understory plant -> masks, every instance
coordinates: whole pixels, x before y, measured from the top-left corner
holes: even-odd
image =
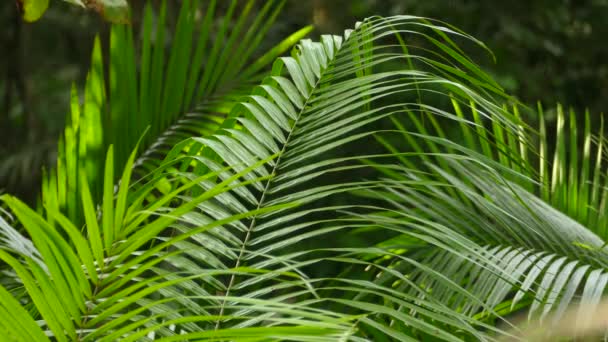
[[[142,46],[137,48],[130,27],[114,26],[111,33],[109,82],[105,82],[101,49],[97,43],[82,105],[75,90],[70,121],[61,144],[57,167],[49,171],[39,208],[31,208],[13,196],[3,194],[0,221],[0,333],[10,341],[385,341],[522,339],[516,320],[523,316],[556,327],[572,304],[582,302],[587,313],[600,304],[608,279],[606,200],[603,127],[592,131],[588,113],[582,131],[573,116],[558,106],[556,130],[549,135],[543,109],[533,110],[512,98],[465,54],[461,46],[487,50],[483,43],[444,22],[406,15],[368,18],[340,35],[324,35],[317,41],[302,38],[304,30],[255,60],[253,52],[278,9],[272,2],[250,18],[252,0],[241,6],[234,0],[219,27],[213,17],[214,0],[205,6],[202,18],[196,16],[198,4],[184,1],[168,58],[161,44],[164,10],[147,7],[143,22]],[[275,58],[298,39],[291,56]],[[590,323],[579,315],[578,326]]]

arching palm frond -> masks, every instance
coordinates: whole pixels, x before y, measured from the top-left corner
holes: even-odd
[[[413,145],[420,163],[416,164],[401,157],[400,164],[380,168],[393,183],[380,190],[368,191],[365,196],[387,200],[392,207],[383,217],[376,214],[372,219],[385,229],[387,225],[404,233],[400,237],[381,243],[423,260],[423,264],[434,271],[409,267],[406,271],[414,282],[424,284],[430,292],[422,296],[432,296],[454,309],[480,319],[493,320],[500,316],[510,318],[514,312],[525,311],[529,317],[545,318],[552,311],[552,322],[558,322],[568,306],[580,300],[590,310],[600,302],[608,280],[604,220],[602,164],[604,137],[594,138],[587,117],[583,138],[579,140],[575,123],[571,121],[569,133],[564,132],[564,114],[559,106],[555,151],[552,158],[547,152],[548,138],[541,110],[540,129],[534,130],[522,125],[517,130],[505,131],[490,121],[482,120],[473,105],[471,119],[464,115],[458,103],[454,101],[454,108],[462,128],[462,145],[451,141],[431,116],[425,115],[433,124],[423,128],[418,118],[411,116],[417,129],[407,130],[401,122],[393,120],[399,134],[407,142],[420,141],[420,145]],[[467,290],[466,295],[437,279],[434,272],[438,272]],[[378,140],[390,151],[397,151],[397,144],[388,141],[387,137],[377,136]],[[415,188],[400,184],[415,179],[428,181],[426,186]],[[419,240],[419,248],[399,247],[399,241]],[[577,161],[579,141],[584,141],[581,163]],[[400,264],[400,258],[394,258],[395,266]],[[467,296],[473,296],[478,302],[471,302]]]
[[[582,116],[584,124],[583,130],[577,125],[576,114],[571,110],[567,115],[559,103],[555,111],[555,132],[549,132],[548,123],[540,103],[536,112],[524,107],[531,121],[536,121],[539,125],[532,129],[522,126],[518,131],[506,132],[494,125],[490,128],[475,112],[474,105],[471,110],[473,125],[461,125],[462,131],[467,146],[499,162],[506,167],[526,176],[536,182],[513,179],[528,190],[534,193],[557,209],[571,217],[605,239],[607,230],[605,218],[605,185],[606,179],[603,175],[604,151],[605,140],[603,130],[603,123],[592,131],[589,111]],[[455,111],[463,118],[467,117],[455,101]],[[515,116],[520,117],[518,106],[514,105],[511,110]]]
[[[260,43],[274,22],[285,1],[267,1],[257,9],[255,0],[223,2],[211,1],[202,6],[199,1],[182,1],[176,25],[170,23],[167,2],[163,1],[157,10],[147,1],[144,9],[141,30],[136,30],[131,26],[115,24],[111,28],[109,46],[103,51],[99,38],[96,38],[82,104],[74,89],[72,96],[72,106],[65,132],[59,145],[57,166],[44,180],[42,195],[44,204],[58,208],[72,220],[82,223],[77,195],[80,185],[79,170],[84,168],[91,183],[92,196],[97,202],[101,197],[105,152],[110,145],[114,145],[116,173],[121,171],[133,149],[143,135],[136,165],[138,174],[144,174],[158,166],[167,151],[178,142],[188,137],[211,134],[221,126],[235,98],[248,94],[251,88],[260,81],[268,64],[311,31],[312,27],[305,27],[267,51],[260,51]],[[197,145],[184,147],[192,154],[196,153]],[[167,46],[170,37],[171,46]],[[221,20],[216,20],[222,14]]]
[[[107,153],[99,212],[96,208],[84,170],[79,175],[83,230],[53,205],[45,205],[45,218],[9,195],[1,197],[31,238],[31,244],[4,221],[0,222],[3,239],[0,259],[11,267],[22,286],[9,291],[22,291],[23,310],[15,309],[16,315],[30,315],[21,325],[10,326],[11,319],[0,320],[4,331],[18,339],[46,334],[59,341],[151,340],[344,341],[491,340],[506,333],[493,324],[515,289],[522,289],[523,300],[553,298],[543,303],[542,310],[568,303],[567,297],[554,297],[566,276],[551,276],[564,263],[586,284],[582,297],[594,302],[604,287],[602,239],[525,191],[532,171],[514,170],[494,158],[416,124],[419,116],[481,127],[455,111],[450,102],[475,104],[476,114],[508,136],[518,136],[516,149],[507,144],[502,157],[515,158],[521,146],[532,146],[530,140],[520,134],[524,125],[518,116],[502,108],[503,91],[460,50],[454,39],[483,45],[467,35],[440,22],[409,16],[371,17],[340,36],[322,36],[320,42],[302,40],[290,57],[278,58],[268,76],[246,97],[233,104],[224,124],[209,135],[198,135],[176,144],[163,161],[132,185],[135,151],[127,159],[118,188],[114,192],[114,152]],[[390,125],[412,117],[413,132]],[[2,319],[17,303],[8,299],[0,308]],[[408,144],[392,144],[390,140],[405,134]],[[377,145],[373,136],[380,137],[389,152]],[[531,287],[540,273],[544,280]],[[572,280],[564,287],[577,289]]]
[[[367,181],[356,173],[363,169],[358,161],[366,151],[339,152],[353,142],[372,137],[383,118],[402,114],[410,107],[450,116],[446,111],[416,103],[414,93],[446,94],[445,88],[468,100],[473,99],[490,114],[502,110],[473,89],[500,93],[470,61],[448,46],[454,43],[445,34],[465,35],[415,17],[403,16],[385,19],[371,18],[343,36],[325,36],[320,43],[303,40],[294,56],[278,59],[271,75],[246,100],[234,106],[230,115],[238,124],[210,136],[190,139],[204,148],[200,153],[182,156],[180,143],[161,167],[129,192],[134,153],[127,164],[115,199],[113,195],[113,153],[107,156],[101,215],[99,221],[86,182],[82,181],[82,206],[86,225],[85,236],[57,210],[47,205],[47,221],[10,196],[3,198],[29,233],[42,257],[42,265],[18,250],[0,256],[16,270],[46,330],[58,338],[103,339],[157,337],[187,339],[261,338],[302,340],[375,339],[375,335],[402,339],[431,336],[454,340],[460,335],[484,337],[473,320],[437,301],[425,301],[387,285],[375,285],[365,268],[382,269],[404,282],[408,278],[371,261],[370,256],[393,255],[389,251],[331,243],[325,247],[309,243],[321,239],[338,239],[342,234],[370,223],[334,214],[340,209],[367,211],[366,206],[347,193],[354,189],[373,189],[383,186],[384,181]],[[404,52],[386,41],[405,32],[447,52],[440,60],[431,54]],[[172,181],[171,192],[150,197],[160,179]],[[463,75],[455,66],[479,75],[482,80],[471,78],[456,82]],[[409,60],[418,58],[429,71],[411,70]],[[494,119],[504,126],[512,125],[507,113]],[[188,169],[174,169],[174,165],[188,159]],[[66,234],[53,233],[52,222]],[[62,298],[51,304],[46,301],[49,297]],[[332,173],[346,176],[337,182]],[[349,273],[341,275],[344,266]]]

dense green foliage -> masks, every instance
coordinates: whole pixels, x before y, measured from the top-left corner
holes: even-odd
[[[84,93],[72,90],[71,113],[58,149],[57,165],[44,178],[41,201],[35,210],[13,195],[3,195],[0,216],[0,333],[11,341],[205,340],[214,341],[349,341],[490,340],[519,337],[514,317],[520,313],[557,327],[573,303],[587,304],[580,313],[595,312],[608,282],[606,243],[608,236],[604,127],[593,129],[591,116],[586,113],[581,127],[574,113],[557,108],[555,132],[549,132],[542,107],[534,110],[516,101],[464,52],[463,45],[489,54],[485,44],[447,23],[413,16],[370,17],[340,35],[321,35],[317,41],[303,38],[311,28],[304,27],[265,53],[255,53],[277,16],[284,2],[270,1],[256,12],[251,1],[240,4],[234,0],[220,21],[215,18],[217,2],[184,1],[174,28],[165,23],[167,5],[144,7],[140,41],[129,26],[112,26],[106,47],[96,39]],[[165,49],[165,36],[173,32],[172,47]],[[572,324],[582,327],[590,323],[579,316]],[[297,42],[290,57],[277,57]],[[526,123],[533,116],[536,127]]]
[[[608,78],[607,45],[603,44],[608,28],[604,23],[608,10],[608,2],[604,0],[559,1],[537,0],[523,0],[498,3],[460,0],[446,2],[441,0],[356,0],[308,1],[288,0],[275,23],[261,42],[261,51],[265,51],[292,33],[311,23],[315,25],[314,38],[321,34],[339,34],[355,22],[371,15],[389,16],[407,14],[440,19],[464,30],[487,44],[497,57],[495,61],[478,51],[467,48],[467,52],[510,93],[526,103],[534,103],[540,99],[546,107],[547,126],[553,133],[556,123],[555,102],[575,109],[579,126],[583,126],[585,108],[596,114],[604,111]],[[0,2],[0,21],[4,24],[0,36],[0,143],[0,190],[16,194],[33,205],[39,195],[42,165],[53,166],[57,138],[62,133],[70,99],[69,93],[65,91],[74,81],[82,93],[95,34],[101,33],[102,41],[108,39],[110,25],[93,10],[86,10],[62,0],[51,0],[48,9],[41,19],[32,24],[24,23],[17,12],[14,0]],[[131,17],[135,38],[139,40],[144,1],[131,1],[135,10]],[[180,1],[169,1],[167,23],[176,23]],[[220,19],[226,15],[230,1],[218,2],[216,14]],[[166,46],[170,46],[174,25],[167,25]],[[266,2],[258,1],[253,6],[253,11],[259,11]],[[591,115],[592,125],[599,126],[598,115]]]

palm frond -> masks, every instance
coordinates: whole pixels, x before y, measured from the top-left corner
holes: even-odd
[[[306,27],[296,32],[262,56],[257,48],[279,13],[284,1],[267,1],[258,11],[254,10],[255,1],[242,2],[232,0],[219,24],[214,21],[220,11],[216,1],[209,2],[204,8],[204,18],[197,17],[201,10],[198,1],[185,1],[181,4],[177,23],[173,29],[167,21],[167,3],[163,0],[157,13],[150,2],[145,4],[140,39],[134,39],[135,31],[130,25],[112,25],[108,50],[109,60],[104,60],[100,40],[96,37],[82,105],[75,90],[72,95],[72,107],[65,133],[58,149],[58,167],[44,179],[42,195],[44,204],[57,207],[73,221],[82,222],[77,194],[80,186],[79,169],[86,169],[94,200],[101,199],[103,176],[99,173],[103,168],[106,150],[113,144],[115,153],[115,172],[120,172],[136,144],[143,135],[136,165],[139,176],[158,166],[164,155],[173,145],[187,137],[211,134],[221,126],[233,100],[247,93],[261,78],[268,63],[288,49],[298,40],[310,32],[312,28]],[[170,48],[165,44],[171,31],[175,31]],[[197,145],[183,147],[195,155]],[[108,70],[104,70],[104,65],[109,65]]]
[[[510,312],[525,296],[532,300],[530,314],[546,314],[552,309],[557,311],[556,320],[578,292],[579,286],[586,284],[581,296],[584,301],[598,302],[606,284],[596,278],[602,274],[607,262],[603,240],[583,226],[539,199],[518,185],[508,181],[493,169],[477,162],[449,157],[446,161],[451,169],[436,169],[442,179],[420,190],[409,188],[398,183],[386,187],[397,212],[405,216],[386,218],[387,223],[401,227],[402,231],[412,230],[411,234],[419,238],[423,235],[429,244],[425,248],[428,255],[425,262],[431,268],[456,281],[479,299],[480,303],[473,303],[447,289],[433,279],[424,271],[414,271],[412,277],[414,282],[428,284],[434,295],[438,293],[442,302],[452,303],[453,308],[473,315],[479,314],[480,309],[492,310],[509,299]],[[452,197],[445,187],[456,189],[466,200]],[[404,169],[404,178],[418,177]],[[386,194],[375,194],[376,197],[386,197]]]
[[[508,97],[454,42],[464,39],[485,48],[479,41],[441,22],[411,16],[371,17],[340,36],[322,36],[319,43],[303,39],[290,56],[277,59],[270,74],[249,95],[229,104],[226,118],[219,126],[177,143],[167,138],[168,152],[162,162],[147,163],[149,172],[132,181],[138,151],[137,138],[127,136],[121,150],[107,149],[103,182],[89,181],[86,169],[70,166],[58,171],[57,179],[77,177],[79,203],[71,214],[53,201],[45,201],[44,214],[37,213],[12,196],[0,197],[26,231],[31,242],[4,221],[0,221],[3,239],[0,260],[9,265],[21,287],[0,289],[0,297],[20,290],[30,319],[9,332],[23,339],[33,320],[40,326],[33,334],[46,334],[59,341],[153,340],[344,341],[490,340],[507,333],[493,323],[522,306],[531,304],[531,312],[559,311],[582,289],[582,301],[596,304],[606,285],[604,241],[596,234],[533,195],[540,183],[525,152],[534,145],[519,114],[501,107]],[[178,95],[169,96],[155,87],[144,106],[173,114],[188,107]],[[222,77],[236,72],[226,64],[203,75],[194,92],[220,88]],[[442,121],[462,124],[465,143],[451,141],[441,130]],[[110,109],[116,117],[137,112],[135,96]],[[171,83],[196,76],[169,60]],[[136,77],[114,86],[137,95]],[[183,30],[192,30],[192,14],[184,9]],[[471,121],[453,103],[474,107]],[[209,59],[220,60],[224,52],[214,46]],[[101,200],[98,209],[92,191],[98,183]],[[132,40],[118,29],[112,34],[127,42]],[[5,316],[16,301],[8,301],[0,313]],[[492,137],[484,127],[487,122],[501,139]],[[150,56],[149,69],[162,62]],[[115,190],[115,170],[123,170]],[[393,143],[395,137],[407,140],[405,146]],[[252,75],[259,66],[256,62],[247,73]],[[127,58],[135,53],[122,49]]]
[[[424,284],[434,296],[454,309],[482,319],[493,319],[497,316],[509,316],[512,312],[527,308],[529,317],[545,317],[553,310],[553,322],[559,322],[568,305],[581,301],[588,304],[587,310],[598,304],[605,290],[606,258],[604,228],[597,225],[604,215],[599,198],[605,181],[601,175],[603,137],[593,138],[587,113],[583,139],[577,139],[576,123],[571,112],[569,135],[564,130],[565,115],[558,105],[558,119],[554,158],[548,158],[546,125],[540,108],[540,130],[534,130],[522,123],[514,130],[505,130],[493,121],[480,119],[474,103],[469,104],[472,118],[466,118],[458,101],[452,101],[462,133],[462,144],[456,143],[446,135],[436,121],[427,129],[410,113],[417,129],[408,130],[398,121],[393,121],[398,131],[417,153],[415,162],[401,156],[399,166],[379,167],[386,176],[395,182],[381,191],[375,190],[362,195],[373,198],[386,199],[395,207],[382,218],[373,218],[404,232],[403,240],[422,239],[421,248],[400,248],[407,254],[413,253],[429,267],[462,286],[477,299],[477,304],[422,270],[412,270],[412,281]],[[398,152],[398,144],[388,141],[386,136],[377,136],[378,140],[390,151]],[[413,180],[426,180],[429,184],[422,187],[412,187],[400,183]],[[584,142],[582,162],[578,162],[578,144]],[[422,117],[433,122],[433,114],[427,113]],[[514,117],[520,118],[517,107],[513,107]]]
[[[604,161],[604,147],[603,124],[595,130],[590,129],[590,112],[584,112],[584,128],[577,127],[576,114],[571,110],[567,114],[559,103],[555,111],[555,132],[551,135],[547,130],[547,121],[541,104],[535,112],[526,107],[529,118],[538,122],[538,127],[532,128],[522,124],[518,131],[504,132],[494,124],[491,130],[484,121],[477,116],[474,107],[470,107],[475,129],[470,125],[463,126],[463,135],[468,137],[466,146],[475,149],[535,181],[517,182],[528,190],[536,194],[557,209],[576,220],[605,239],[606,222],[602,219],[605,215],[601,202],[605,180],[602,171],[602,165]],[[513,105],[511,111],[515,116],[520,117],[518,106]],[[454,108],[464,116],[457,103]]]
[[[347,219],[319,220],[310,213],[330,214],[344,205],[328,205],[327,199],[355,190],[381,187],[384,181],[368,181],[351,176],[340,182],[322,181],[327,175],[357,171],[362,153],[334,154],[349,143],[371,137],[381,119],[404,113],[404,107],[424,108],[440,115],[451,115],[438,109],[402,99],[412,92],[435,94],[446,88],[467,99],[472,98],[489,113],[502,110],[489,99],[457,81],[463,73],[434,59],[400,51],[382,41],[402,32],[422,37],[445,52],[444,60],[480,76],[482,72],[448,45],[454,43],[443,33],[463,34],[415,17],[403,16],[385,19],[371,18],[343,36],[324,36],[319,44],[304,39],[292,56],[278,59],[271,75],[247,99],[234,105],[229,116],[236,123],[208,137],[191,138],[203,151],[181,154],[184,144],[178,144],[157,171],[150,173],[141,186],[129,191],[134,152],[126,164],[115,199],[113,189],[114,158],[111,149],[106,164],[101,218],[97,217],[86,181],[80,183],[86,228],[84,236],[56,207],[46,206],[49,222],[8,195],[3,198],[29,233],[44,262],[44,268],[32,262],[28,255],[1,253],[2,259],[16,269],[45,325],[59,341],[64,337],[87,339],[140,338],[149,332],[164,337],[224,339],[233,336],[255,338],[257,331],[273,339],[320,340],[318,335],[360,340],[379,334],[396,338],[429,335],[456,341],[455,326],[464,334],[484,338],[471,318],[447,309],[445,305],[393,290],[390,286],[376,286],[370,291],[364,289],[374,284],[360,267],[389,270],[368,260],[370,255],[386,255],[382,249],[305,248],[311,239],[331,239],[348,230],[368,224]],[[325,263],[335,266],[340,264],[357,265],[352,275],[340,277],[332,271],[328,276],[311,273],[310,266]],[[160,179],[174,183],[171,191],[147,201]],[[418,57],[430,71],[410,70],[406,61]],[[496,120],[509,126],[508,116],[496,116]],[[50,304],[43,299],[50,296],[63,299]],[[439,322],[439,329],[429,330],[431,320]],[[403,306],[417,311],[416,315],[405,314]],[[479,90],[500,92],[489,84]],[[475,88],[482,82],[461,81]],[[433,73],[434,69],[449,75],[449,79]],[[332,295],[336,290],[346,294],[339,299]],[[188,169],[174,168],[185,160]],[[394,273],[396,279],[406,280],[405,274]],[[53,221],[65,234],[53,231]],[[297,309],[282,310],[286,304]],[[37,238],[51,233],[50,239]],[[346,206],[357,208],[356,202]]]

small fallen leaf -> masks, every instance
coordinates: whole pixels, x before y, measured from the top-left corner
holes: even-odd
[[[49,0],[17,0],[17,5],[21,13],[23,19],[28,22],[32,22],[37,20],[41,17],[48,7],[49,3]]]

